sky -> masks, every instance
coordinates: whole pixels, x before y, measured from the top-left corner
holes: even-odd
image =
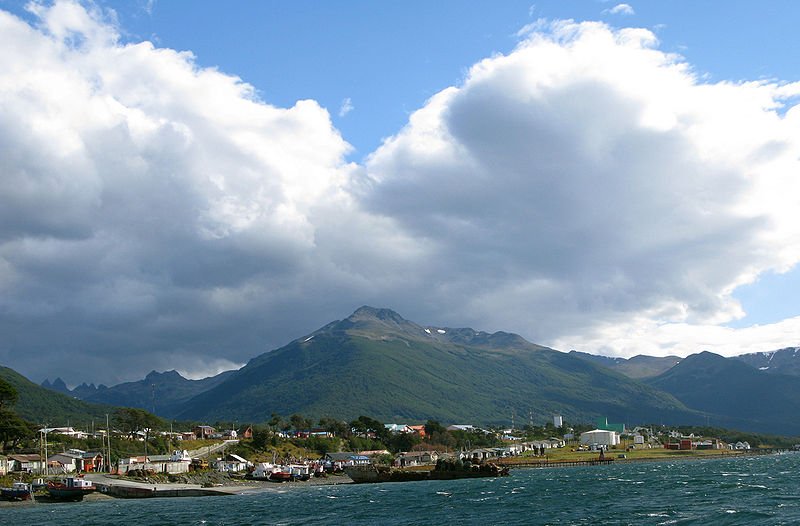
[[[347,2],[20,1],[0,0],[0,362],[37,381],[60,376],[70,385],[138,380],[152,370],[175,370],[195,379],[233,368],[367,305],[391,308],[421,325],[512,331],[544,346],[613,356],[690,354],[706,350],[727,356],[800,345],[800,307],[794,299],[800,287],[800,78],[796,67],[800,38],[793,26],[800,4],[792,1],[746,2],[463,1]]]

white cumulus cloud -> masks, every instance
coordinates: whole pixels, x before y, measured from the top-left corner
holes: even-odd
[[[34,26],[0,11],[0,200],[0,330],[7,336],[0,345],[2,363],[16,362],[26,372],[37,365],[37,375],[69,374],[69,364],[86,363],[106,372],[105,383],[154,369],[179,369],[202,375],[202,363],[215,371],[220,363],[240,363],[291,338],[285,332],[307,330],[307,322],[293,310],[317,296],[314,306],[300,307],[315,324],[331,315],[325,297],[339,298],[335,312],[359,304],[364,288],[381,272],[401,263],[406,256],[392,253],[404,244],[400,234],[387,230],[382,219],[363,216],[342,188],[355,168],[343,160],[351,148],[332,125],[329,114],[314,101],[303,99],[290,108],[277,108],[258,99],[251,86],[216,70],[196,67],[192,54],[154,47],[150,42],[123,44],[105,14],[72,2],[56,2],[52,7],[31,4],[39,24]],[[52,353],[44,363],[31,363],[42,352]],[[352,271],[350,257],[367,267]]]
[[[150,42],[123,43],[110,14],[69,1],[32,5],[34,25],[0,11],[0,334],[0,361],[38,377],[61,375],[69,382],[132,380],[152,370],[178,369],[199,378],[283,344],[363,304],[390,307],[421,323],[518,332],[537,343],[617,354],[689,352],[703,348],[732,354],[738,340],[749,350],[762,340],[769,351],[794,331],[795,319],[756,329],[728,329],[721,325],[744,314],[731,293],[763,272],[788,270],[800,260],[800,115],[797,84],[765,81],[707,83],[679,57],[660,51],[654,33],[640,28],[613,29],[600,23],[540,22],[525,29],[516,50],[477,62],[463,83],[440,91],[410,116],[409,122],[359,166],[345,161],[350,148],[323,107],[309,99],[283,109],[259,99],[251,86],[232,75],[197,66],[191,53],[156,47]]]
[[[798,167],[797,107],[781,115],[787,86],[771,82],[705,84],[681,58],[658,50],[655,35],[643,29],[614,30],[600,23],[559,22],[537,28],[510,54],[486,59],[473,66],[464,84],[440,92],[410,118],[409,125],[375,152],[367,163],[368,189],[362,196],[373,211],[393,216],[405,229],[434,243],[440,258],[430,264],[433,286],[425,301],[452,304],[451,317],[489,322],[493,328],[511,327],[538,341],[587,350],[602,348],[608,352],[637,353],[624,339],[593,338],[595,331],[618,331],[647,338],[652,329],[678,324],[704,329],[742,316],[741,306],[730,296],[735,287],[767,269],[786,269],[798,261]]]
[[[606,11],[611,14],[628,15],[634,15],[635,11],[631,5],[625,3],[621,3],[614,6]]]

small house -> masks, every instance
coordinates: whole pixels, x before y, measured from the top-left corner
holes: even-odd
[[[452,424],[445,429],[448,431],[456,431],[475,432],[479,429],[472,425],[460,424]]]
[[[81,461],[81,456],[79,453],[67,452],[53,454],[47,458],[48,465],[54,468],[53,472],[60,473],[66,473],[64,474],[80,471]],[[52,470],[48,470],[49,473]]]
[[[411,432],[417,434],[420,438],[425,438],[426,434],[424,425],[409,425],[411,426],[407,426],[410,428]]]
[[[439,457],[438,451],[414,451],[412,452],[402,452],[395,457],[395,465],[403,467],[435,464]]]
[[[341,453],[327,453],[324,458],[324,459],[335,466],[342,467],[360,465],[367,465],[371,464],[370,457],[360,453],[350,452],[345,452]]]
[[[8,472],[23,472],[34,473],[41,472],[44,468],[44,462],[39,454],[13,454],[8,456]]]
[[[463,460],[469,460],[473,462],[480,462],[488,460],[497,457],[497,452],[493,449],[483,448],[479,448],[464,452],[459,455]]]
[[[227,454],[225,457],[214,462],[214,467],[217,471],[229,473],[239,473],[247,471],[253,464],[240,456],[233,454]]]
[[[405,424],[399,424],[393,423],[391,424],[384,424],[387,431],[396,434],[403,434],[412,432],[409,426]]]
[[[208,439],[212,437],[216,434],[216,431],[213,427],[205,425],[201,425],[194,428],[193,433],[197,439]]]

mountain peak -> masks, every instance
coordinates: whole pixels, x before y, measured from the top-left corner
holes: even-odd
[[[47,378],[40,386],[58,392],[65,394],[71,395],[71,391],[60,377],[58,377],[51,383]]]
[[[174,370],[166,371],[162,373],[153,370],[146,376],[144,380],[148,382],[159,380],[171,380],[184,379],[178,372]]]
[[[404,318],[396,312],[387,308],[376,308],[368,306],[362,306],[347,318],[337,323],[333,326],[334,330],[343,330],[347,331],[352,330],[361,331],[371,334],[376,334],[389,332],[394,333],[407,333],[417,335],[421,334],[422,328]]]
[[[346,319],[350,321],[379,320],[384,322],[389,321],[396,323],[401,323],[408,322],[396,312],[387,308],[376,308],[366,305],[357,309],[352,315]]]

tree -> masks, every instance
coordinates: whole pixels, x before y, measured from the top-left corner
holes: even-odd
[[[17,447],[21,441],[31,436],[34,430],[33,425],[24,420],[14,411],[10,408],[17,402],[19,396],[15,387],[5,380],[0,377],[0,445],[2,450]]]
[[[350,425],[354,432],[363,436],[367,436],[369,433],[373,433],[375,437],[381,440],[385,440],[388,436],[388,432],[385,426],[380,422],[370,417],[362,415],[350,423]]]
[[[120,408],[114,412],[114,423],[131,438],[133,439],[139,431],[145,431],[147,435],[151,429],[163,427],[164,423],[162,419],[144,410],[136,408]]]
[[[273,432],[280,428],[282,425],[283,421],[281,416],[272,412],[270,420],[266,424],[271,428]]]
[[[437,420],[428,420],[424,426],[426,435],[429,436],[433,435],[435,433],[439,433],[443,434],[446,432],[446,428],[440,424]]]
[[[33,425],[24,420],[13,411],[6,409],[0,409],[0,449],[5,450],[11,448],[16,448],[20,442],[32,436],[34,432]]]
[[[290,416],[290,420],[291,425],[295,431],[307,430],[311,427],[311,422],[300,414],[294,414]]]
[[[263,451],[267,449],[270,438],[273,436],[273,431],[260,426],[253,426],[253,434],[252,443],[252,447],[258,451]]]
[[[144,442],[144,452],[146,458],[148,454],[148,443],[150,436],[150,432],[155,428],[163,427],[165,423],[162,419],[144,410],[135,408],[120,408],[114,414],[114,422],[122,429],[133,439],[139,431],[144,431],[145,435]]]
[[[0,410],[8,408],[16,403],[18,399],[18,393],[15,387],[5,380],[0,377]]]
[[[319,421],[319,426],[327,432],[332,434],[337,437],[345,437],[349,436],[349,428],[345,422],[328,417],[322,417]]]
[[[421,438],[415,433],[399,433],[391,437],[390,437],[388,445],[391,450],[396,452],[403,451],[411,451],[415,446],[421,442]]]

